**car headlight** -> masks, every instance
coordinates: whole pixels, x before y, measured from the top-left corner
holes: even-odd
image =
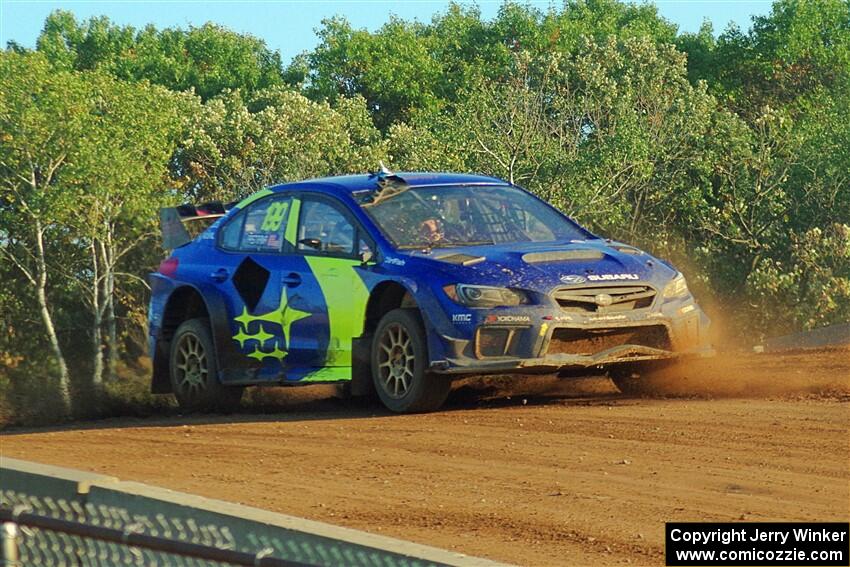
[[[677,298],[686,296],[689,292],[685,278],[682,273],[678,273],[666,286],[663,293],[663,298],[668,299]]]
[[[448,297],[458,303],[471,307],[485,307],[516,306],[522,304],[528,303],[528,299],[526,295],[519,291],[506,288],[461,284],[448,285],[443,288]]]

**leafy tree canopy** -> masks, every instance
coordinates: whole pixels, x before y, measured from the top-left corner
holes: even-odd
[[[319,44],[316,49],[297,58],[287,72],[290,80],[301,81],[309,98],[328,100],[359,94],[365,98],[378,126],[384,130],[392,123],[408,120],[416,111],[438,109],[445,103],[456,102],[465,90],[478,79],[503,77],[512,70],[515,53],[528,52],[535,58],[546,53],[574,54],[580,47],[583,36],[601,40],[610,37],[648,37],[657,42],[673,42],[677,28],[659,16],[654,6],[625,4],[611,0],[570,0],[561,8],[543,12],[529,5],[506,2],[492,21],[483,20],[477,8],[452,4],[444,14],[438,15],[428,24],[393,19],[374,33],[353,29],[346,20],[338,18],[326,19],[318,32]]]
[[[263,41],[248,35],[239,34],[212,23],[186,30],[174,29],[157,30],[152,25],[139,30],[129,26],[117,26],[105,17],[92,18],[84,22],[78,22],[72,13],[60,10],[49,15],[37,43],[37,50],[43,53],[54,66],[68,70],[102,70],[122,79],[134,81],[147,80],[174,90],[193,90],[203,99],[207,99],[227,89],[239,88],[249,91],[256,90],[283,83],[280,55],[268,49]]]

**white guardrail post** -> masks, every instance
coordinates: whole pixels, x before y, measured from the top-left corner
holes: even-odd
[[[10,522],[3,522],[0,528],[0,564],[4,567],[17,567],[20,565],[18,551],[18,545],[19,529],[16,523]]]

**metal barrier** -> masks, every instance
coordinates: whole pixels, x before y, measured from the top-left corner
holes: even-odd
[[[415,567],[428,565],[495,566],[493,562],[429,547],[303,519],[88,473],[0,457],[0,566],[45,566],[115,567],[125,565],[150,566],[220,566],[229,565],[275,567],[305,565],[372,566],[377,567]]]
[[[0,498],[1,502],[19,502],[14,508],[0,507],[0,521],[2,525],[2,556],[5,565],[15,566],[30,565],[60,565],[71,562],[88,565],[190,565],[199,564],[190,560],[201,560],[207,565],[227,565],[273,567],[293,567],[307,564],[269,557],[275,549],[267,548],[257,553],[235,550],[233,541],[226,529],[210,525],[198,526],[190,522],[186,524],[159,516],[152,522],[149,518],[136,516],[131,519],[126,510],[109,507],[98,508],[69,501],[36,498],[5,491]],[[23,510],[42,510],[41,514]]]

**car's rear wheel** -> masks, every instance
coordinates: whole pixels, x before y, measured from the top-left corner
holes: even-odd
[[[373,337],[371,353],[371,364],[374,386],[383,404],[392,411],[402,413],[434,411],[439,408],[444,402],[450,390],[451,383],[448,377],[427,372],[428,360],[427,344],[421,317],[417,309],[396,309],[387,313],[381,320]]]
[[[220,383],[218,377],[217,359],[209,327],[209,322],[205,319],[192,319],[184,322],[178,327],[171,341],[170,364],[170,374],[172,389],[180,407],[186,411],[233,411],[239,406],[244,388],[224,386]]]

